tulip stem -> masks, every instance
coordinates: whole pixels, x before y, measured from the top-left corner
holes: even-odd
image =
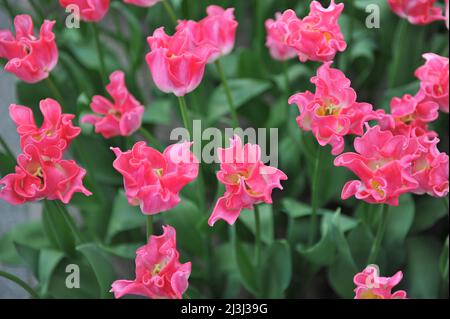
[[[382,241],[386,230],[388,217],[387,219],[387,217],[389,209],[389,205],[385,204],[381,207],[382,211],[381,218],[379,221],[377,233],[371,249],[367,264],[370,265],[370,264],[374,264],[377,260]]]
[[[0,277],[2,277],[11,281],[15,283],[29,293],[30,296],[34,299],[38,299],[40,298],[37,292],[30,286],[25,282],[16,276],[7,272],[0,270]]]
[[[258,204],[254,206],[255,226],[255,254],[256,264],[258,268],[258,270],[261,265],[261,225],[259,208]]]
[[[16,158],[6,142],[2,137],[0,134],[0,144],[8,156],[15,162]]]
[[[223,69],[220,59],[214,61],[221,79],[222,83],[226,96],[230,110],[232,118],[234,128],[237,128],[239,125],[239,121],[235,106],[233,100],[233,99],[230,88]]]
[[[289,66],[287,61],[283,61],[282,66],[283,64],[283,75],[285,83],[285,93],[287,97],[288,98],[289,98],[289,94],[290,86],[289,84],[290,82],[288,68],[289,70]]]
[[[315,243],[317,235],[318,227],[318,209],[319,187],[319,172],[321,164],[322,148],[319,144],[317,151],[315,160],[315,164],[313,174],[312,185],[311,208],[312,206],[311,218],[310,231],[309,244],[312,245]]]
[[[162,3],[168,15],[176,27],[177,23],[178,20],[173,8],[168,0],[163,0]]]
[[[186,101],[184,96],[180,96],[179,98],[178,96],[180,111],[184,127],[187,129],[190,135],[190,139],[192,139],[193,138],[192,133],[191,124],[187,107]]]
[[[58,88],[53,80],[51,76],[51,74],[49,74],[49,75],[46,79],[46,81],[47,85],[51,92],[54,98],[58,100],[60,104],[64,104],[64,99]]]
[[[100,74],[103,85],[105,86],[107,81],[107,76],[105,64],[103,48],[101,45],[99,31],[96,23],[91,23],[92,28],[94,36],[94,39],[97,51],[98,57],[100,64]]]
[[[148,241],[150,237],[153,233],[153,215],[147,215],[146,218],[146,229],[147,241]]]
[[[141,126],[140,130],[139,128],[139,133],[149,142],[156,148],[159,150],[161,150],[161,146],[160,144],[157,140],[145,127]]]

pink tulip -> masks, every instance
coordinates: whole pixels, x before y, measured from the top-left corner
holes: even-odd
[[[270,19],[266,20],[265,25],[267,34],[266,45],[269,49],[271,55],[274,59],[282,61],[288,60],[292,58],[297,56],[297,51],[293,48],[287,45],[286,41],[289,34],[289,23],[295,20],[299,20],[294,11],[292,10],[287,10],[281,14],[282,13],[276,13],[276,20]]]
[[[112,148],[117,158],[113,164],[114,168],[123,175],[124,181],[124,185],[129,204],[135,206],[140,205],[141,209],[144,214],[152,215],[169,210],[176,206],[180,201],[179,193],[181,189],[197,177],[199,166],[198,161],[190,151],[191,143],[184,143],[171,145],[165,150],[163,154],[152,148],[146,146],[144,142],[137,142],[130,151],[123,152],[117,148]]]
[[[145,7],[149,7],[153,6],[163,0],[124,0],[124,3],[131,4],[137,6]]]
[[[219,157],[221,164],[221,169],[217,174],[218,180],[225,185],[226,191],[224,195],[219,199],[208,221],[209,226],[213,226],[217,220],[222,219],[231,225],[235,223],[242,209],[252,209],[254,204],[264,203],[272,204],[272,192],[274,188],[282,189],[280,182],[282,180],[287,180],[287,176],[281,171],[273,167],[264,165],[261,161],[261,150],[259,145],[248,144],[242,145],[241,139],[236,135],[231,141],[231,147],[224,149],[219,149]]]
[[[419,184],[412,174],[411,170],[412,162],[418,158],[419,152],[421,146],[417,138],[408,137],[403,135],[394,135],[389,131],[382,131],[378,125],[368,129],[366,133],[361,137],[355,139],[354,146],[357,153],[345,153],[338,156],[334,162],[335,166],[345,166],[361,179],[347,182],[343,188],[341,196],[344,200],[352,196],[370,203],[384,203],[396,206],[400,195],[413,191],[418,188]]]
[[[355,299],[407,299],[407,295],[405,291],[401,290],[392,293],[392,289],[403,279],[403,273],[400,271],[391,277],[379,277],[379,268],[375,265],[369,265],[362,272],[355,275],[354,278],[354,282],[356,286],[355,293]]]
[[[417,69],[415,73],[416,77],[421,81],[420,86],[421,92],[426,96],[428,100],[436,102],[439,106],[441,111],[449,113],[449,58],[432,53],[427,53],[422,56],[427,60],[425,64]]]
[[[151,236],[147,244],[139,248],[136,252],[136,278],[133,280],[117,280],[112,284],[112,288],[110,292],[114,292],[115,298],[120,298],[125,295],[138,295],[147,297],[153,299],[181,299],[188,286],[188,281],[191,271],[191,262],[181,264],[179,260],[179,253],[176,246],[176,232],[174,228],[170,226],[163,226],[163,234],[160,236]]]
[[[33,29],[33,24],[31,16],[27,15],[17,15],[14,19],[14,23],[16,31],[15,37],[9,30],[0,30],[0,58],[4,58],[9,61],[5,66],[5,70],[16,75],[21,80],[28,83],[35,83],[47,78],[56,65],[58,60],[58,51],[55,40],[55,35],[52,31],[55,21],[45,20],[41,27],[39,37],[35,37]]]
[[[341,52],[345,51],[347,45],[345,41],[339,25],[338,20],[344,8],[344,3],[335,4],[334,0],[332,0],[329,7],[325,9],[318,1],[312,1],[310,7],[310,14],[303,19],[292,19],[288,24],[289,32],[286,42],[289,46],[297,50],[299,58],[302,62],[311,61],[325,62],[333,60],[337,52]]]
[[[152,36],[147,38],[151,51],[146,57],[153,79],[157,87],[162,91],[168,93],[172,93],[178,96],[183,96],[197,88],[203,77],[206,64],[212,55],[216,53],[217,49],[209,45],[198,46],[191,31],[187,28],[183,28],[179,30],[172,36],[167,36],[163,27],[156,30]]]
[[[332,62],[327,62],[318,69],[317,75],[310,80],[316,86],[316,90],[314,94],[308,91],[293,95],[289,100],[290,104],[297,104],[301,115],[297,119],[299,127],[307,131],[312,131],[321,146],[332,145],[332,154],[335,155],[342,153],[344,146],[344,137],[350,134],[361,135],[364,133],[363,126],[369,120],[377,118],[370,104],[356,102],[356,93],[350,86],[350,82],[340,70],[331,68]]]
[[[19,205],[28,202],[44,199],[55,200],[59,199],[65,204],[69,203],[74,193],[80,192],[88,196],[92,194],[81,184],[86,172],[86,171],[78,166],[73,160],[62,160],[62,150],[55,146],[51,146],[45,150],[45,156],[35,144],[27,144],[23,150],[24,153],[19,155],[17,160],[18,164],[15,169],[15,173],[9,174],[0,179],[0,198],[14,205]]]
[[[442,13],[442,8],[436,5],[436,0],[388,0],[388,3],[393,11],[398,15],[403,18],[408,19],[409,22],[413,24],[423,25],[428,24],[434,21],[441,21],[446,20]]]
[[[79,13],[81,19],[88,22],[97,22],[103,19],[107,13],[109,9],[110,4],[110,0],[59,0],[60,5],[66,8],[76,7],[79,11],[74,11]]]
[[[73,125],[72,121],[75,116],[72,114],[63,114],[59,103],[52,99],[48,98],[40,102],[40,109],[43,115],[44,120],[42,125],[38,128],[35,122],[33,112],[30,108],[24,106],[13,104],[9,107],[10,116],[17,126],[17,131],[20,137],[20,143],[22,150],[27,145],[32,144],[37,146],[41,153],[45,154],[47,149],[53,147],[57,147],[63,152],[68,148],[72,140],[80,134],[81,129]]]
[[[144,107],[129,92],[125,84],[125,77],[124,73],[120,71],[116,71],[110,75],[110,84],[107,85],[106,89],[113,99],[114,103],[112,103],[107,99],[102,96],[94,96],[91,105],[93,111],[104,116],[90,115],[84,116],[81,121],[84,123],[89,123],[95,126],[95,132],[101,134],[106,138],[110,138],[116,136],[130,136],[141,127],[142,119],[144,112]]]

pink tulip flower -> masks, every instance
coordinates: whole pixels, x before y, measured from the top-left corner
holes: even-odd
[[[102,96],[94,96],[91,105],[93,111],[104,116],[92,115],[87,115],[82,118],[81,122],[95,125],[95,132],[101,134],[106,138],[110,138],[116,136],[130,136],[141,127],[144,111],[144,107],[129,92],[125,84],[125,77],[124,73],[120,71],[116,71],[110,75],[110,84],[107,85],[106,89],[113,99],[113,103]]]
[[[294,11],[292,10],[287,10],[282,13],[276,13],[276,20],[270,19],[266,20],[265,24],[267,35],[266,41],[266,45],[269,49],[270,53],[273,58],[277,60],[284,61],[288,60],[297,56],[297,51],[293,48],[287,45],[286,41],[289,34],[289,23],[295,20],[299,20]]]
[[[405,291],[401,290],[392,293],[392,289],[403,279],[403,273],[400,271],[391,277],[379,277],[379,268],[375,265],[368,265],[362,272],[355,275],[354,278],[354,282],[356,286],[355,293],[355,299],[407,299],[407,294]]]
[[[274,188],[282,189],[280,182],[282,180],[287,180],[287,176],[281,171],[273,167],[264,165],[261,161],[261,150],[259,145],[248,144],[242,145],[241,139],[236,135],[231,141],[231,147],[224,149],[219,149],[219,157],[221,164],[221,169],[217,174],[218,180],[225,185],[226,191],[223,197],[219,198],[213,211],[208,221],[209,226],[213,226],[217,220],[222,219],[231,225],[235,223],[242,209],[252,209],[254,204],[265,203],[272,204],[272,192]]]
[[[149,7],[153,6],[162,0],[124,0],[124,4],[125,3],[137,6],[144,7]]]
[[[58,0],[61,6],[67,9],[75,8],[78,10],[72,11],[79,14],[79,18],[84,21],[91,22],[97,22],[103,19],[107,13],[109,9],[110,4],[110,0]]]
[[[388,3],[393,11],[398,15],[403,18],[407,19],[410,23],[420,25],[425,25],[431,23],[435,21],[441,21],[446,20],[442,12],[442,8],[436,5],[437,0],[387,0]]]
[[[14,19],[14,24],[16,32],[15,36],[8,30],[0,30],[0,57],[9,60],[5,66],[6,71],[14,74],[23,81],[29,83],[35,83],[47,78],[58,62],[58,51],[55,39],[55,35],[52,31],[55,21],[45,20],[41,27],[39,37],[34,36],[33,24],[31,16],[27,15],[17,15]]]
[[[111,291],[117,299],[125,295],[138,295],[153,299],[181,299],[188,286],[188,281],[191,271],[191,263],[189,262],[182,264],[179,260],[179,253],[176,246],[176,232],[174,228],[170,226],[163,226],[163,234],[160,236],[151,236],[147,244],[139,248],[136,252],[136,278],[133,280],[118,280],[113,283]]]
[[[125,191],[129,204],[135,206],[139,205],[144,214],[151,215],[169,210],[179,204],[180,200],[179,193],[181,189],[196,178],[198,174],[199,162],[190,151],[191,143],[186,142],[169,146],[162,154],[156,150],[145,145],[145,142],[137,142],[130,151],[123,152],[117,148],[111,148],[117,157],[113,164],[114,168],[123,175]]]

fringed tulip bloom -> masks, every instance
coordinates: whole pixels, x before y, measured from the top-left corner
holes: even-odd
[[[143,7],[149,7],[153,6],[162,0],[124,0],[124,3],[130,4]]]
[[[410,23],[420,25],[425,25],[430,23],[434,21],[441,21],[446,20],[442,13],[442,8],[436,5],[437,0],[388,0],[388,3],[393,11],[398,15],[403,18],[407,19]]]
[[[335,4],[334,0],[332,0],[329,7],[325,9],[318,1],[312,1],[310,7],[310,14],[303,19],[294,19],[289,22],[289,34],[286,41],[289,46],[297,50],[300,61],[305,62],[309,60],[313,61],[324,62],[333,60],[337,52],[341,52],[345,51],[347,45],[345,41],[339,25],[338,20],[344,8],[344,3]]]
[[[165,150],[163,154],[152,148],[146,146],[144,142],[137,142],[130,151],[123,152],[117,148],[112,148],[117,158],[113,164],[114,168],[123,175],[125,192],[129,203],[134,206],[140,205],[142,212],[149,215],[155,214],[172,209],[180,202],[179,192],[185,186],[196,178],[198,174],[199,165],[197,160],[190,150],[191,143],[183,143],[171,145]]]
[[[219,58],[228,54],[232,51],[234,47],[238,23],[235,19],[234,14],[234,8],[223,9],[219,6],[211,5],[207,9],[207,16],[198,22],[190,20],[186,21],[180,21],[176,30],[182,32],[183,29],[187,29],[191,34],[196,45],[200,47],[205,46],[212,46],[217,50],[208,58],[208,63],[212,63]]]
[[[95,132],[101,134],[106,138],[110,138],[116,136],[127,136],[131,135],[141,127],[142,119],[144,112],[144,108],[129,92],[125,84],[125,78],[124,73],[120,71],[116,71],[110,75],[110,84],[107,85],[106,89],[113,99],[113,103],[102,96],[94,96],[91,105],[92,110],[103,116],[91,115],[87,115],[82,118],[82,123],[89,123],[95,126]]]
[[[281,14],[282,13],[276,13],[276,20],[269,19],[265,22],[266,32],[267,32],[266,45],[269,49],[271,55],[274,59],[282,61],[288,60],[297,56],[297,51],[293,48],[287,45],[286,41],[289,34],[289,24],[291,21],[298,20],[298,18],[293,10],[287,10]]]
[[[60,5],[69,10],[75,10],[72,12],[79,14],[80,18],[85,21],[90,22],[97,22],[103,19],[107,13],[109,9],[110,4],[110,0],[59,0]]]
[[[170,226],[164,226],[162,236],[151,236],[148,243],[144,246],[140,247],[136,252],[136,276],[135,280],[118,280],[113,283],[111,291],[117,299],[125,295],[138,295],[154,299],[181,299],[188,286],[188,281],[191,271],[191,263],[189,262],[182,264],[179,260],[179,253],[176,246],[176,232],[174,228]]]
[[[163,27],[155,30],[153,36],[146,38],[152,51],[145,56],[154,82],[159,89],[166,93],[172,93],[178,96],[183,96],[197,88],[203,78],[205,67],[208,61],[213,54],[217,53],[217,49],[210,45],[206,45],[198,46],[191,31],[187,28],[183,28],[179,30],[172,36],[167,36]]]
[[[58,51],[55,40],[55,36],[52,31],[55,21],[51,21],[45,20],[41,27],[39,37],[34,36],[33,24],[31,16],[27,15],[17,15],[14,19],[14,24],[16,32],[15,36],[8,30],[0,30],[0,58],[4,58],[9,61],[5,66],[5,70],[16,75],[21,80],[28,83],[35,83],[47,78],[56,65],[58,60]]]
[[[0,180],[0,198],[14,205],[19,205],[24,203],[43,199],[56,200],[61,200],[65,205],[69,203],[74,193],[80,192],[88,196],[92,194],[83,186],[82,181],[86,173],[84,169],[80,167],[72,160],[63,160],[61,151],[57,146],[52,146],[45,150],[45,156],[36,145],[28,144],[23,148],[23,153],[18,156],[18,164],[15,169],[15,173],[9,174]]]
[[[403,273],[400,271],[391,277],[380,277],[378,266],[374,265],[368,265],[365,270],[359,273],[354,276],[354,282],[356,286],[355,293],[355,299],[407,299],[407,294],[405,291],[401,290],[392,293],[392,289],[403,279]]]
[[[20,144],[22,149],[29,144],[36,145],[41,152],[45,154],[46,149],[53,147],[57,147],[63,152],[68,148],[72,140],[80,134],[81,129],[73,125],[72,120],[75,116],[72,114],[62,114],[61,106],[54,100],[49,98],[44,100],[40,101],[40,109],[44,119],[42,125],[38,127],[35,122],[33,112],[30,108],[24,106],[12,104],[9,108],[10,116],[17,126],[17,131],[20,137]]]
[[[421,139],[421,144],[423,147],[418,158],[413,161],[412,166],[412,175],[417,181],[419,185],[413,192],[417,194],[422,194],[426,193],[431,196],[438,197],[446,197],[449,191],[449,156],[446,154],[438,150],[437,145],[440,141],[437,137],[432,139]]]
[[[221,169],[217,174],[218,180],[225,185],[226,191],[224,195],[218,201],[208,221],[209,226],[213,226],[217,220],[222,219],[231,225],[235,223],[242,209],[252,209],[253,205],[264,202],[269,204],[272,203],[272,192],[274,188],[282,189],[280,182],[282,180],[287,180],[287,176],[281,171],[273,167],[264,165],[261,161],[261,150],[259,145],[248,144],[242,145],[241,139],[236,135],[231,141],[231,147],[224,149],[220,149],[218,154],[221,164]]]
[[[342,153],[344,146],[344,137],[349,134],[362,135],[364,123],[371,119],[377,118],[370,104],[356,102],[356,93],[350,86],[351,83],[340,70],[331,68],[331,61],[322,65],[317,71],[317,75],[310,80],[316,86],[316,90],[314,94],[308,91],[293,95],[289,100],[290,104],[297,104],[301,115],[297,119],[299,127],[307,131],[312,131],[318,142],[321,146],[332,145],[332,154],[335,155]]]
[[[389,131],[382,131],[379,125],[368,129],[364,136],[355,139],[354,146],[357,153],[345,153],[338,156],[334,162],[335,166],[345,166],[361,179],[347,182],[344,187],[341,195],[342,199],[346,199],[352,196],[370,203],[384,203],[396,206],[400,195],[413,191],[418,188],[418,183],[411,173],[412,162],[417,158],[420,145],[418,139],[411,138],[403,135],[394,135]]]
[[[416,77],[421,81],[420,86],[421,92],[431,101],[437,102],[441,110],[448,113],[449,111],[449,58],[432,53],[427,53],[422,56],[427,60],[425,64],[417,69],[415,73]]]

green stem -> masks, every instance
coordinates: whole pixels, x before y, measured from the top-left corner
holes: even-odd
[[[192,133],[191,123],[188,110],[187,107],[186,101],[184,96],[180,96],[179,98],[178,96],[180,111],[184,127],[187,129],[190,135],[190,139],[192,139],[193,138]]]
[[[221,78],[222,84],[223,85],[226,96],[230,110],[232,118],[234,128],[237,128],[239,125],[239,121],[235,105],[234,104],[233,99],[230,88],[223,69],[220,59],[217,59],[215,63],[216,67]]]
[[[319,179],[319,172],[321,164],[322,148],[319,144],[317,151],[315,160],[315,164],[313,173],[312,186],[312,190],[311,203],[312,211],[311,218],[310,231],[309,244],[311,245],[315,243],[317,235],[318,227],[318,207],[319,189],[318,185]]]
[[[385,204],[383,205],[382,206],[382,213],[381,218],[379,222],[377,233],[371,249],[367,264],[369,265],[375,263],[378,257],[379,252],[384,235],[386,230],[387,222],[388,218],[387,217],[389,209],[389,205]]]
[[[178,22],[177,17],[172,6],[171,5],[168,0],[163,0],[162,3],[168,15],[172,21],[173,25],[175,25],[176,26]]]
[[[158,141],[145,127],[141,126],[141,127],[138,132],[149,142],[156,148],[160,150],[162,149],[161,145]]]
[[[255,226],[255,257],[257,268],[259,269],[261,265],[261,225],[259,208],[258,204],[254,206]]]
[[[23,288],[24,290],[28,292],[33,299],[38,299],[40,298],[37,292],[25,282],[16,276],[7,272],[0,270],[0,277],[6,278],[7,279],[15,283],[19,286]]]
[[[6,153],[12,160],[14,163],[16,160],[16,158],[14,154],[11,150],[6,142],[2,137],[0,134],[0,144],[3,148]]]
[[[153,233],[153,215],[147,215],[146,218],[146,229],[147,241],[148,241],[150,237]]]
[[[100,64],[100,74],[102,81],[103,85],[105,86],[107,82],[107,74],[105,65],[103,47],[101,46],[100,37],[99,31],[96,23],[91,23],[92,28],[94,36],[95,43],[99,60]]]
[[[49,74],[49,75],[46,79],[46,83],[52,94],[55,99],[59,100],[59,103],[64,104],[64,99],[61,93],[52,78],[51,74]]]
[[[282,66],[283,64],[283,75],[285,83],[285,93],[287,98],[288,98],[290,94],[289,89],[290,91],[290,85],[289,74],[288,72],[289,66],[287,61],[283,61]]]

